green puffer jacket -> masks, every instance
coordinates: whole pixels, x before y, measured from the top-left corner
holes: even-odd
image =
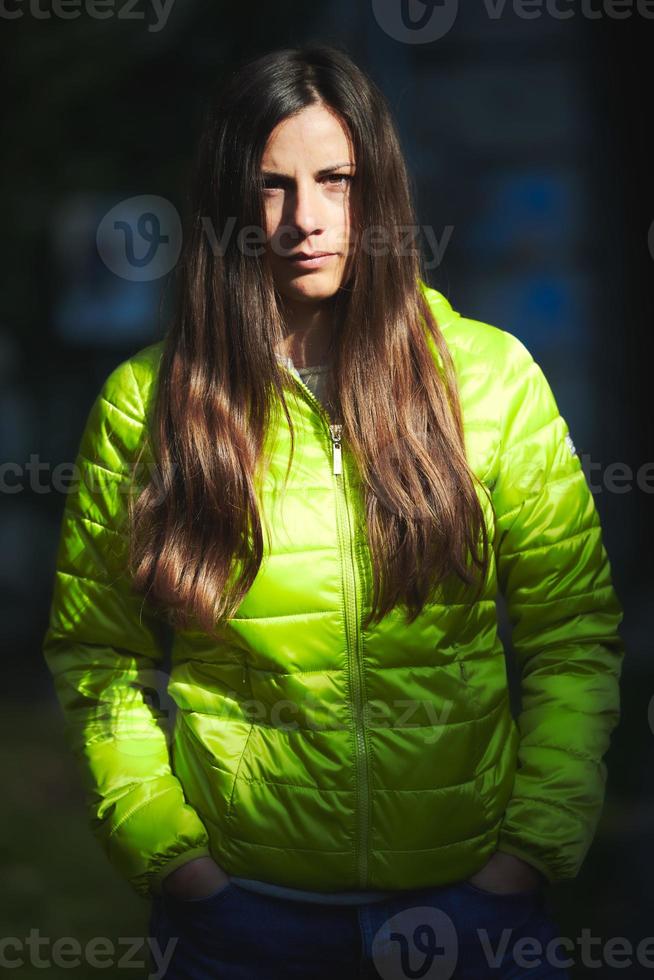
[[[493,508],[478,490],[492,533],[494,556],[482,596],[470,606],[461,580],[448,581],[409,628],[398,610],[367,631],[361,621],[370,599],[371,571],[355,474],[345,437],[341,455],[323,408],[305,386],[288,371],[289,404],[297,436],[297,452],[285,496],[280,493],[291,441],[282,412],[274,436],[275,454],[259,493],[270,544],[257,578],[234,618],[224,623],[219,644],[194,631],[174,632],[168,687],[163,624],[126,581],[124,523],[130,466],[147,425],[163,342],[150,345],[116,367],[106,380],[89,414],[76,461],[82,478],[68,497],[62,525],[50,619],[42,648],[86,786],[91,827],[120,875],[143,897],[160,894],[162,877],[197,855],[210,854],[230,874],[311,890],[402,889],[449,883],[470,876],[498,849],[523,857],[553,882],[575,877],[592,841],[603,804],[607,772],[603,757],[620,716],[619,681],[624,650],[618,629],[624,611],[614,590],[594,500],[548,382],[524,345],[507,331],[460,316],[440,293],[420,282],[455,361],[470,464],[492,494]],[[515,721],[510,710],[505,654],[497,630],[497,589],[505,596],[521,678],[521,711]],[[167,694],[174,711],[161,710]]]

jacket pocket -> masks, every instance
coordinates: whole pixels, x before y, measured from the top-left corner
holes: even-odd
[[[179,726],[174,745],[174,770],[181,782],[188,802],[212,821],[222,823],[227,820],[234,792],[236,779],[253,726],[253,722],[245,722],[239,732],[239,726],[219,726],[209,717],[195,712],[186,714]]]
[[[498,819],[497,810],[502,801],[507,781],[506,764],[506,742],[510,735],[510,730],[506,725],[512,721],[507,702],[507,692],[504,680],[504,657],[489,657],[480,659],[459,660],[460,678],[466,689],[465,697],[472,738],[468,740],[469,750],[469,771],[474,780],[474,792],[480,809],[485,816],[488,828],[495,825]],[[502,737],[502,729],[506,729],[506,738]]]
[[[502,703],[509,697],[509,691],[504,650],[499,650],[481,658],[472,658],[458,661],[461,680],[465,686],[467,699],[473,718],[485,724],[494,715],[499,716]]]
[[[244,762],[254,727],[254,722],[252,722],[249,727],[245,741],[243,745],[233,777],[231,791],[225,815],[225,823],[229,825],[232,821],[234,817],[234,803],[235,799],[237,782]]]
[[[474,675],[474,665],[463,660],[458,660],[459,672],[461,681],[464,687],[465,695],[465,699],[469,709],[471,723],[480,716],[483,710],[477,697],[475,683],[473,679]]]

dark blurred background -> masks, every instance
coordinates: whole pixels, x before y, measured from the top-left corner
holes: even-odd
[[[633,951],[616,959],[634,977],[654,969],[654,943],[648,957],[638,943],[654,933],[652,882],[654,675],[651,634],[654,464],[648,347],[653,311],[654,231],[649,85],[654,39],[654,4],[592,0],[541,4],[437,3],[443,35],[421,44],[394,31],[394,4],[368,0],[235,4],[217,0],[175,0],[163,11],[146,2],[104,4],[100,18],[88,3],[6,0],[0,13],[5,123],[0,162],[3,181],[2,290],[0,296],[0,452],[3,474],[0,524],[4,687],[0,717],[2,766],[0,936],[26,937],[31,927],[50,937],[137,936],[146,933],[146,907],[110,869],[84,822],[79,781],[62,739],[62,720],[39,648],[46,627],[64,494],[52,487],[57,465],[73,463],[86,414],[102,382],[117,363],[160,336],[170,277],[138,280],[117,275],[95,235],[108,210],[137,195],[159,196],[183,211],[189,168],[207,94],[225,68],[247,56],[309,40],[341,44],[384,90],[397,122],[413,179],[419,222],[431,231],[424,240],[428,279],[462,314],[500,326],[522,339],[545,370],[591,482],[625,616],[622,631],[627,647],[622,680],[623,715],[609,751],[607,799],[595,842],[577,880],[552,887],[549,899],[565,936],[579,937],[584,927],[600,940],[592,948],[601,966],[585,966],[577,944],[575,977],[613,975],[601,952],[608,941],[624,936]],[[43,975],[27,963],[19,976]],[[96,975],[87,962],[74,975]],[[72,975],[53,966],[47,976]]]

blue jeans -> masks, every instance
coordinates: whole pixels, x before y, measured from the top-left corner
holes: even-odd
[[[207,899],[185,901],[168,895],[153,900],[149,924],[150,980],[375,980],[408,980],[470,980],[531,978],[569,980],[569,973],[559,964],[570,956],[565,946],[549,942],[562,934],[550,915],[542,890],[501,895],[484,891],[466,881],[402,892],[402,896],[357,906],[304,903],[250,892],[231,882]]]

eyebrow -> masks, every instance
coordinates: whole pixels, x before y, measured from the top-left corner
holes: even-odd
[[[315,176],[318,177],[324,176],[336,170],[345,167],[353,168],[356,164],[349,162],[344,162],[342,163],[336,163],[323,168],[316,172]],[[265,170],[261,172],[261,176],[265,178],[274,178],[284,180],[291,180],[292,178],[288,175],[273,171]]]

